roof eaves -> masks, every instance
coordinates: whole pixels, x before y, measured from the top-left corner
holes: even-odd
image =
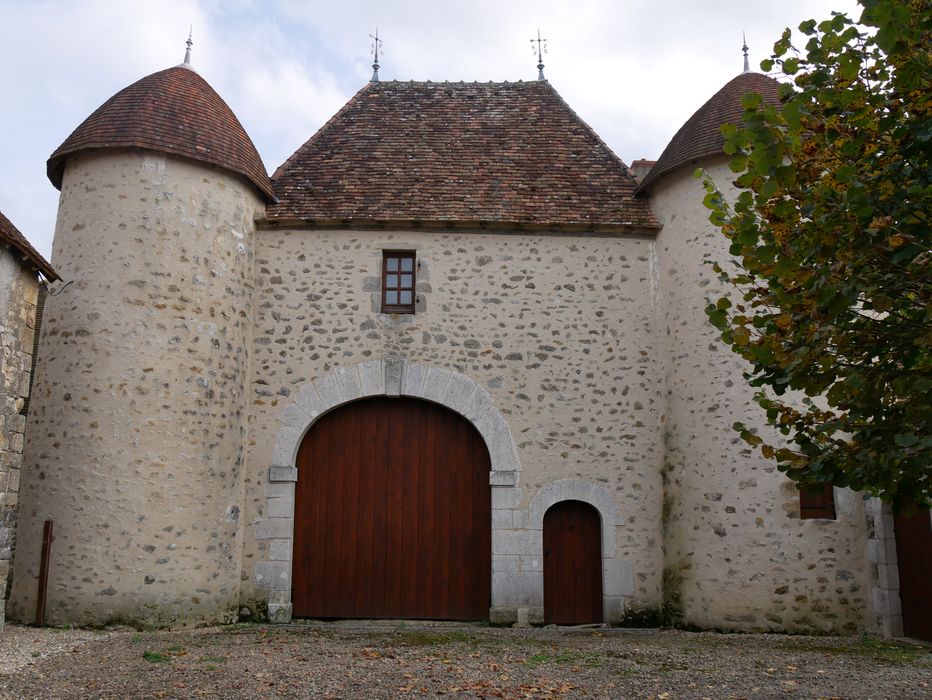
[[[624,222],[598,223],[568,221],[564,222],[517,222],[498,220],[435,219],[385,219],[361,217],[324,218],[267,217],[256,219],[257,227],[264,230],[297,229],[421,230],[434,231],[457,230],[496,232],[555,232],[583,234],[588,233],[616,233],[654,236],[662,227],[657,221],[643,222],[628,221]]]
[[[36,272],[40,273],[50,281],[58,281],[60,277],[48,261],[32,246],[21,232],[0,212],[0,242],[19,253],[25,263]]]
[[[114,144],[105,143],[79,146],[65,150],[57,151],[47,162],[47,176],[54,186],[60,190],[64,173],[65,164],[68,158],[79,153],[94,153],[108,151],[130,151],[139,150],[168,155],[175,158],[213,167],[227,174],[236,176],[258,191],[269,204],[278,203],[278,198],[272,187],[266,187],[241,169],[232,167],[223,163],[220,159],[209,157],[199,157],[181,150],[175,151],[172,146],[156,145],[136,140],[124,143]]]

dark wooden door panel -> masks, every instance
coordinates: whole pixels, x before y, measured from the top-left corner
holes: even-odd
[[[904,630],[905,636],[932,642],[932,524],[929,511],[922,511],[908,517],[900,515],[894,516],[894,522]]]
[[[491,557],[491,514],[488,453],[480,435],[465,419],[439,406],[408,398],[373,398],[346,405],[322,417],[303,440],[297,459],[299,473],[296,491],[293,598],[295,617],[417,618],[474,620],[487,618],[490,601]]]
[[[543,535],[544,557],[544,615],[546,624],[580,624],[603,622],[601,530],[600,514],[591,505],[578,501],[564,501],[554,505],[545,513]]]

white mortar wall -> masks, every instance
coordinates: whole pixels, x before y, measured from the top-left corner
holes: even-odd
[[[245,480],[244,599],[266,595],[256,581],[257,564],[282,555],[268,551],[277,541],[256,537],[256,522],[266,529],[277,498],[287,497],[288,484],[268,484],[280,414],[305,384],[373,360],[400,358],[409,366],[455,370],[485,390],[511,430],[522,466],[517,489],[506,489],[510,503],[499,503],[493,487],[493,508],[510,517],[512,534],[499,534],[499,544],[516,549],[513,556],[499,558],[502,576],[492,584],[502,598],[530,608],[540,607],[540,552],[533,552],[540,535],[529,521],[529,506],[540,490],[558,480],[579,480],[596,485],[613,499],[623,526],[615,526],[608,587],[620,610],[623,597],[630,606],[649,607],[659,604],[661,560],[657,374],[652,335],[648,259],[651,241],[632,238],[515,234],[260,230],[257,235],[255,348],[250,392],[249,443]],[[380,315],[377,300],[382,250],[417,250],[419,310],[413,317]]]
[[[870,593],[865,556],[865,515],[861,496],[836,488],[837,520],[800,520],[796,486],[776,470],[775,464],[744,443],[731,426],[738,420],[759,428],[761,436],[774,437],[742,374],[749,366],[718,340],[718,334],[703,312],[708,299],[717,299],[723,290],[708,260],[726,261],[728,243],[708,221],[708,211],[701,204],[704,189],[688,166],[665,177],[653,187],[651,203],[664,228],[657,241],[658,299],[657,334],[665,359],[664,381],[658,394],[666,397],[663,433],[665,448],[665,573],[667,601],[682,611],[684,621],[694,625],[741,629],[777,629],[852,632],[867,625]],[[727,197],[735,194],[724,158],[706,166]]]
[[[10,611],[18,620],[30,620],[34,612],[43,520],[55,521],[46,619],[51,623],[89,624],[120,620],[165,624],[233,619],[239,598],[242,451],[245,440],[243,400],[251,343],[252,272],[255,213],[262,205],[250,187],[226,173],[149,152],[108,152],[71,158],[65,168],[53,254],[54,265],[68,286],[47,300],[26,446],[19,539]]]

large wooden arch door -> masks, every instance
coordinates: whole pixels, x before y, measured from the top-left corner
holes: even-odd
[[[577,624],[598,623],[603,621],[601,520],[597,510],[589,504],[579,501],[561,501],[550,507],[545,514],[543,525],[544,571],[544,621],[549,624]]]
[[[338,408],[320,418],[305,437],[298,451],[293,572],[293,613],[296,617],[397,618],[468,620],[486,619],[490,604],[491,574],[491,533],[490,458],[481,436],[467,420],[443,407],[417,399],[380,397],[361,400]]]
[[[894,525],[903,620],[903,627],[905,636],[932,642],[932,521],[928,510],[922,510],[909,516],[901,515],[894,515]]]

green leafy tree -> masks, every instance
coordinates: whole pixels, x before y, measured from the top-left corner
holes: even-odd
[[[932,200],[932,7],[927,0],[860,0],[863,12],[857,23],[836,12],[824,22],[803,21],[796,38],[788,28],[761,69],[785,75],[781,107],[765,106],[758,94],[744,96],[744,127],[722,127],[740,195],[729,204],[708,177],[705,181],[710,219],[730,241],[736,265],[716,264],[716,270],[736,291],[706,308],[725,343],[753,365],[746,375],[769,422],[789,438],[783,445],[771,445],[740,423],[734,427],[802,487],[828,482],[877,495],[898,507],[914,502],[927,508],[932,502],[932,346],[930,207]]]

